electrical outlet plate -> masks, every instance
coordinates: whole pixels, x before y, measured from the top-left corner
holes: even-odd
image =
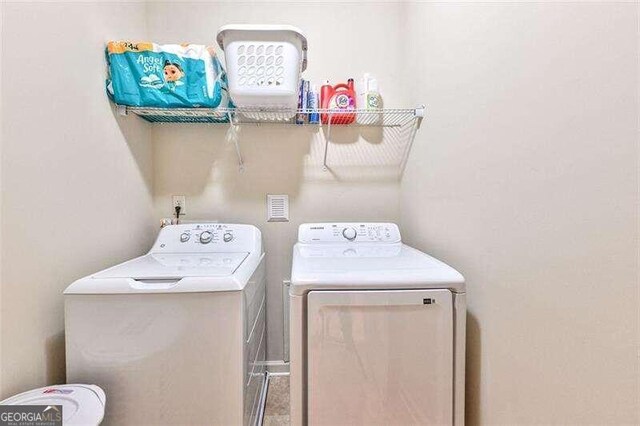
[[[289,202],[288,195],[267,195],[267,220],[270,222],[289,222]]]
[[[183,195],[173,195],[172,198],[172,212],[175,212],[175,207],[180,206],[181,209],[180,214],[182,215],[186,213],[186,197]]]

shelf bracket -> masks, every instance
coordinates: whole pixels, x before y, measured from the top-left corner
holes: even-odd
[[[425,116],[426,112],[426,105],[422,105],[414,109],[414,117],[415,115],[417,121],[416,126],[416,130],[420,127],[422,120]],[[415,138],[415,133],[411,136]]]
[[[238,141],[238,133],[235,127],[236,126],[233,120],[234,120],[233,116],[231,112],[227,112],[227,116],[229,121],[230,129],[230,134],[233,140],[233,141],[238,159],[239,169],[240,173],[244,171],[244,164],[243,160]]]

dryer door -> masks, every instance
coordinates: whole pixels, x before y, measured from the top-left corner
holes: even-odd
[[[388,291],[311,291],[308,296],[308,425],[370,425],[451,424],[453,415],[453,318],[452,295],[449,290],[392,290]]]

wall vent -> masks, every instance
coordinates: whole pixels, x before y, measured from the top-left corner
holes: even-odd
[[[288,195],[267,195],[267,220],[270,222],[289,222],[289,202]]]

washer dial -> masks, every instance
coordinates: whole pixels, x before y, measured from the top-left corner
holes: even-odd
[[[200,242],[204,244],[211,242],[213,236],[211,232],[207,231],[203,231],[200,235]]]

